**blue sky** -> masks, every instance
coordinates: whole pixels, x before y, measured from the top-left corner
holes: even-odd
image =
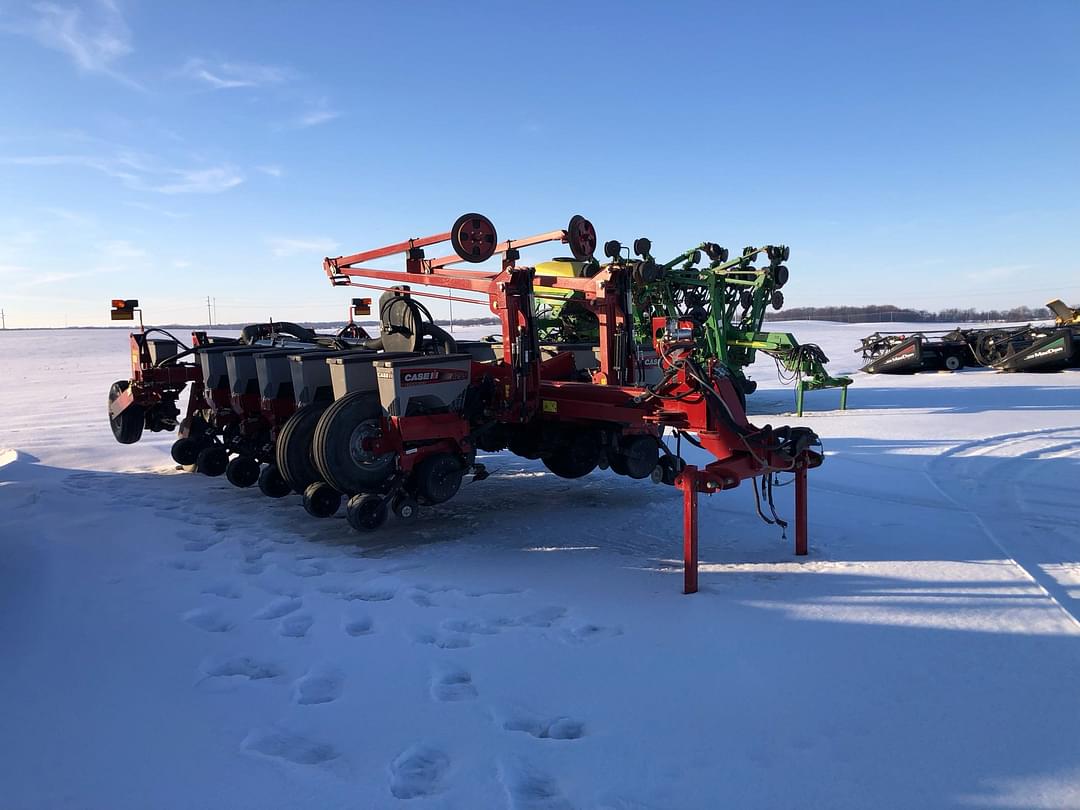
[[[320,258],[443,230],[465,210],[487,213],[505,238],[562,227],[574,212],[593,219],[601,239],[651,237],[658,255],[671,255],[707,239],[735,249],[765,241],[792,245],[790,305],[895,303],[923,307],[1040,305],[1051,297],[1080,298],[1080,2],[813,3],[537,3],[183,2],[92,0],[80,3],[0,1],[0,299],[9,326],[106,324],[108,298],[139,297],[149,322],[196,321],[205,315],[205,295],[216,296],[219,321],[340,317],[351,292],[326,283]]]

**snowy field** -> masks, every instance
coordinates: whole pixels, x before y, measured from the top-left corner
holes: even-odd
[[[771,360],[754,368],[763,388],[749,399],[752,421],[809,425],[823,437],[827,463],[810,474],[810,557],[795,559],[791,542],[755,516],[751,486],[701,500],[702,592],[681,595],[681,502],[676,490],[599,471],[576,483],[552,476],[539,464],[502,453],[483,459],[494,474],[405,528],[391,524],[366,547],[343,521],[309,519],[295,496],[280,500],[173,469],[169,435],[147,435],[135,446],[115,445],[104,415],[107,386],[129,372],[125,331],[30,331],[0,333],[0,808],[467,808],[658,810],[664,808],[1078,808],[1080,798],[1080,372],[1007,376],[983,369],[892,378],[856,374],[846,414],[835,410],[838,391],[809,393],[806,418],[792,417],[794,394],[777,386]],[[855,370],[857,341],[876,325],[774,324],[824,347],[835,373]],[[791,488],[778,491],[780,513],[792,516]]]

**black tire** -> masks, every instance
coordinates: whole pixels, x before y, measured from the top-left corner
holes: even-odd
[[[275,449],[276,467],[281,476],[295,492],[302,493],[313,483],[323,479],[314,462],[312,448],[314,436],[319,420],[326,409],[325,405],[313,405],[300,408],[284,424],[277,438]]]
[[[228,481],[235,486],[241,488],[247,488],[253,486],[258,480],[260,476],[260,465],[253,458],[246,456],[237,456],[230,460],[226,467],[225,474]]]
[[[507,447],[511,453],[530,460],[535,460],[541,458],[541,447],[538,429],[525,428],[519,428],[512,433],[507,443]]]
[[[957,355],[953,354],[949,354],[944,357],[944,366],[946,370],[953,371],[960,370],[963,366],[963,360]]]
[[[419,504],[415,499],[405,496],[400,496],[393,499],[391,509],[397,518],[402,521],[410,521],[416,519],[419,509]]]
[[[336,401],[328,407],[319,420],[313,439],[312,454],[321,478],[339,492],[353,494],[378,490],[392,474],[396,466],[396,455],[392,453],[375,456],[362,450],[360,443],[364,436],[378,430],[381,424],[382,410],[377,392],[354,392]]]
[[[595,457],[590,460],[568,453],[559,453],[543,459],[543,463],[548,470],[560,477],[570,479],[580,478],[592,472],[597,466],[597,461]]]
[[[134,444],[141,438],[145,423],[145,410],[143,406],[133,403],[116,415],[109,414],[110,425],[115,439],[122,444]],[[110,405],[129,388],[129,381],[116,381],[110,388],[107,401]]]
[[[611,469],[617,473],[638,480],[649,477],[657,465],[659,457],[657,442],[649,435],[638,435],[624,438],[620,442],[620,452],[610,456]]]
[[[386,522],[389,512],[384,498],[372,494],[354,495],[347,503],[347,520],[354,530],[361,532],[371,532],[377,530]]]
[[[223,445],[214,444],[202,449],[199,453],[196,460],[195,471],[211,477],[216,477],[221,475],[225,472],[229,462],[228,453]]]
[[[176,440],[173,444],[170,451],[172,459],[179,465],[183,467],[188,467],[195,464],[200,451],[205,445],[197,440],[189,437],[185,437]]]
[[[413,473],[413,482],[419,502],[431,505],[445,502],[454,496],[460,488],[464,472],[462,465],[456,457],[446,452],[432,456],[419,463]]]
[[[320,481],[312,484],[306,488],[303,494],[303,504],[306,511],[312,516],[318,518],[328,518],[336,514],[340,507],[342,495],[326,483]]]
[[[280,498],[289,494],[293,491],[291,486],[282,476],[276,466],[272,464],[268,464],[262,468],[258,480],[258,485],[261,492],[265,495],[272,498]]]
[[[572,431],[567,434],[563,442],[552,452],[543,458],[544,465],[557,476],[569,479],[580,478],[592,472],[597,466],[600,455],[600,446],[595,434],[587,431]]]

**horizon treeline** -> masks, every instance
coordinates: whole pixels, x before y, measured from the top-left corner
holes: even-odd
[[[770,321],[797,320],[817,320],[849,323],[878,322],[951,323],[993,321],[1018,322],[1052,320],[1052,315],[1046,307],[1033,308],[1028,306],[1020,306],[1009,309],[948,308],[934,312],[925,310],[899,307],[892,305],[869,305],[863,306],[792,307],[777,311],[767,311],[765,318]]]

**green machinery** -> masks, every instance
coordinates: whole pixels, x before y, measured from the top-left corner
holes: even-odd
[[[645,238],[634,241],[633,252],[640,258],[632,261],[622,245],[614,240],[604,244],[605,255],[613,261],[633,264],[630,302],[634,313],[636,345],[651,346],[653,318],[664,318],[691,324],[692,335],[702,357],[717,357],[734,376],[743,395],[754,392],[758,384],[746,377],[745,369],[754,362],[758,350],[774,358],[781,380],[796,385],[796,414],[802,416],[805,391],[841,388],[840,407],[845,410],[850,377],[832,377],[824,366],[829,360],[817,345],[799,343],[791,333],[760,331],[768,307],[779,310],[785,301],[781,290],[790,275],[785,263],[791,254],[787,246],[746,247],[738,258],[729,258],[728,250],[714,243],[703,243],[660,265],[651,255],[651,243]],[[570,297],[558,299],[539,290],[541,328],[550,338],[570,342],[594,341],[597,329],[590,313]],[[558,260],[543,264],[544,272],[562,275],[590,275],[595,262]],[[754,264],[763,255],[769,264],[759,267]]]

